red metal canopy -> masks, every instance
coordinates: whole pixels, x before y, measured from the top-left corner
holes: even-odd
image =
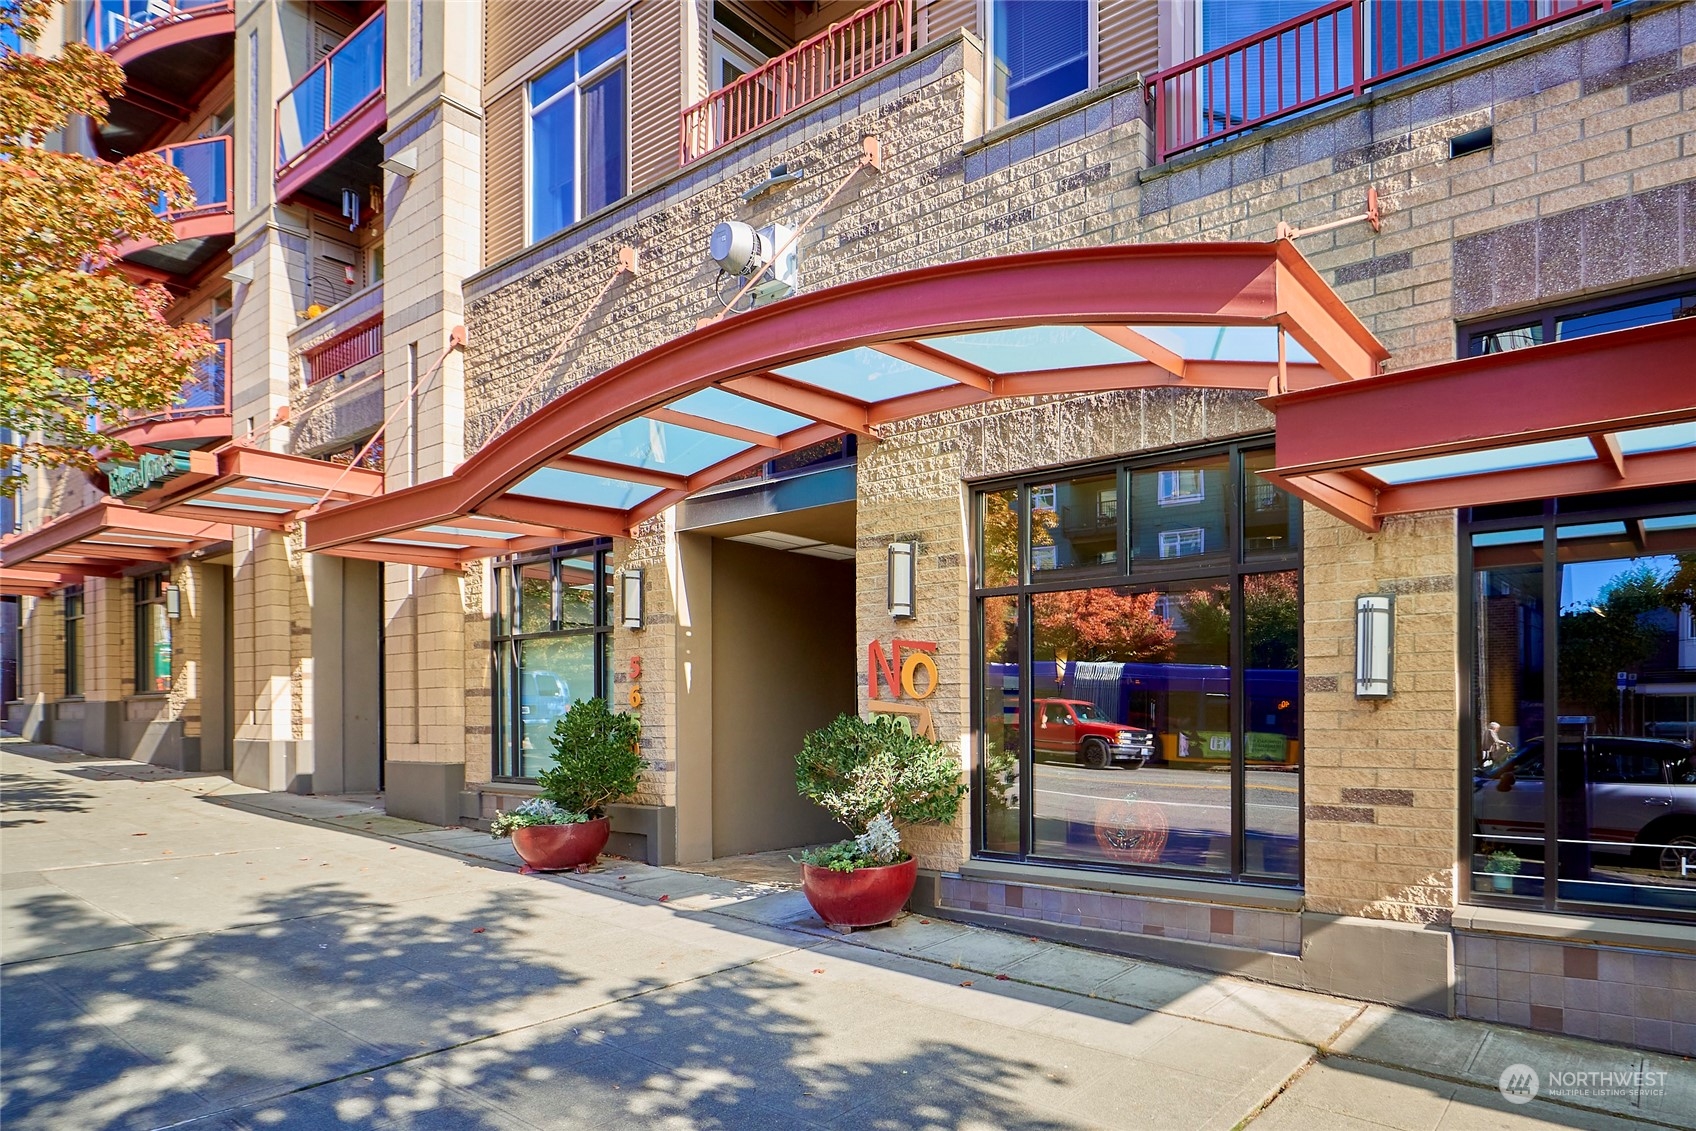
[[[60,517],[36,529],[0,540],[0,564],[9,569],[27,565],[31,572],[56,572],[68,580],[88,574],[112,575],[129,565],[148,562],[166,563],[186,553],[230,539],[233,530],[226,524],[155,514],[106,497],[100,501]]]
[[[1696,481],[1696,318],[1682,320],[1387,374],[1365,382],[1286,393],[1266,401],[1277,416],[1276,468],[1263,474],[1286,489],[1367,531],[1376,530],[1388,515]]]
[[[306,517],[308,550],[451,568],[471,560],[589,535],[619,535],[684,498],[777,456],[844,433],[868,433],[881,424],[1000,398],[1144,388],[1304,388],[1372,376],[1388,354],[1287,240],[1270,243],[1153,244],[1077,249],[959,262],[874,278],[785,300],[695,330],[577,385],[491,442],[448,477]]]

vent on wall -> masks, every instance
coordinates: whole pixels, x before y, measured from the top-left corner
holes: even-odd
[[[1450,140],[1450,158],[1453,159],[1490,148],[1493,144],[1493,127],[1487,126],[1455,136]]]

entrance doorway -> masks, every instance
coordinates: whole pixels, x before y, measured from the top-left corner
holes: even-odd
[[[794,760],[805,734],[856,708],[854,506],[845,503],[753,519],[712,530],[712,592],[712,852],[718,858],[789,849],[840,839],[846,833],[822,809],[796,794]]]

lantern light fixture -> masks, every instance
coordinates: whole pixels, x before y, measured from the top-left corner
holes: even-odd
[[[620,574],[619,585],[622,624],[626,629],[639,630],[643,627],[644,619],[643,570],[639,568],[627,568]]]
[[[889,543],[888,549],[887,602],[890,617],[898,619],[912,618],[914,614],[916,579],[916,543],[903,541]]]
[[[1394,594],[1372,594],[1358,596],[1356,602],[1356,653],[1355,696],[1361,699],[1388,699],[1393,693],[1394,625]]]

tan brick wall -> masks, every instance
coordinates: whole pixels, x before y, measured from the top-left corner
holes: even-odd
[[[1375,95],[1153,168],[1139,90],[1080,109],[1079,115],[972,144],[976,43],[965,39],[918,57],[865,88],[672,178],[610,216],[488,270],[468,285],[468,446],[480,446],[519,391],[534,388],[526,406],[686,331],[713,307],[704,236],[720,218],[762,223],[801,217],[852,167],[861,134],[875,131],[885,144],[885,172],[853,187],[802,236],[804,290],[923,265],[1021,251],[1116,242],[1271,239],[1279,222],[1310,225],[1360,211],[1370,184],[1385,202],[1382,232],[1358,224],[1300,241],[1301,248],[1404,368],[1454,357],[1457,321],[1527,301],[1523,287],[1459,307],[1456,287],[1498,258],[1466,237],[1605,200],[1652,213],[1696,196],[1696,131],[1672,123],[1696,121],[1695,30],[1675,6],[1569,23],[1543,36],[1418,76]],[[1400,518],[1370,537],[1309,507],[1306,526],[1307,890],[1313,909],[1415,921],[1441,918],[1453,902],[1456,847],[1456,564],[1453,514]],[[997,404],[904,424],[862,447],[859,467],[857,659],[864,688],[866,644],[899,636],[936,640],[943,685],[931,702],[942,741],[968,749],[967,601],[962,479],[1271,430],[1271,418],[1246,395],[1163,391]],[[1386,589],[1398,593],[1397,696],[1381,704],[1352,697],[1353,596]],[[1612,276],[1539,286],[1537,302],[1696,269],[1696,243],[1651,255],[1657,231],[1649,220],[1622,239]],[[642,635],[649,740],[670,742],[657,637],[665,628],[664,541],[651,523],[628,553],[649,568],[649,626]],[[918,617],[892,623],[884,606],[884,545],[905,536],[920,542]],[[966,850],[963,827],[909,833],[926,867],[952,867]],[[743,204],[739,194],[777,160],[808,169],[802,186]],[[641,247],[645,271],[589,310],[623,242]],[[1495,148],[1450,160],[1448,139],[1488,123],[1495,128]],[[585,328],[552,372],[536,377],[535,368],[586,310]],[[1531,253],[1554,264],[1580,250],[1554,244]]]
[[[1455,747],[1459,704],[1456,522],[1450,513],[1390,519],[1380,533],[1370,537],[1313,507],[1304,508],[1304,656],[1305,870],[1308,907],[1315,911],[1419,922],[1444,919],[1455,898],[1458,797]],[[1394,696],[1385,700],[1359,700],[1354,697],[1354,603],[1358,594],[1395,593]]]

